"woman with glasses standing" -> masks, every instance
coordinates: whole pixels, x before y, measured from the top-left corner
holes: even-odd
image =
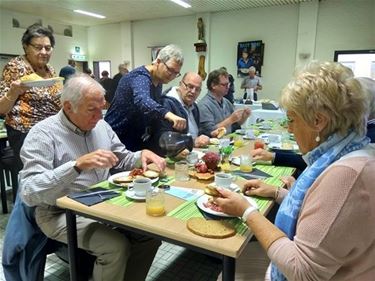
[[[160,100],[162,93],[162,84],[166,84],[180,76],[180,72],[183,62],[183,57],[180,48],[174,45],[168,45],[161,49],[157,57],[152,64],[139,67],[133,70],[121,78],[117,88],[111,105],[106,114],[105,119],[111,126],[121,140],[129,150],[135,151],[149,147],[148,143],[153,133],[151,124],[154,120],[165,119],[172,123],[175,130],[180,131],[186,127],[186,120],[176,115],[169,111],[160,104]]]
[[[22,84],[20,78],[34,73],[43,78],[51,78],[56,76],[54,69],[48,63],[55,44],[55,40],[51,30],[36,23],[28,27],[23,36],[21,41],[25,54],[12,59],[7,64],[4,68],[2,78],[0,82],[0,114],[5,116],[5,121],[9,142],[14,152],[17,162],[17,169],[22,169],[22,163],[19,157],[19,153],[25,137],[33,125],[46,118],[57,113],[60,108],[59,94],[62,88],[61,82],[49,87],[28,87]]]

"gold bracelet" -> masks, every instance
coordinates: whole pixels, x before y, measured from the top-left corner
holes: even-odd
[[[9,98],[8,93],[7,93],[4,95],[5,99],[6,99],[11,102],[13,102],[17,100],[17,99],[18,98],[14,99]]]
[[[278,200],[277,199],[279,195],[279,187],[276,187],[275,190],[274,200]]]

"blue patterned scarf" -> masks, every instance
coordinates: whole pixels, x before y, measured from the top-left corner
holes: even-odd
[[[370,139],[364,136],[360,136],[352,131],[351,133],[345,136],[340,136],[336,134],[329,137],[326,141],[304,156],[305,160],[309,165],[299,177],[288,194],[284,199],[278,211],[275,221],[275,225],[287,235],[289,239],[293,240],[295,235],[297,220],[299,216],[300,209],[307,191],[320,174],[331,164],[350,152],[361,149],[369,143]],[[287,280],[278,268],[272,263],[271,278],[272,281],[283,281]]]

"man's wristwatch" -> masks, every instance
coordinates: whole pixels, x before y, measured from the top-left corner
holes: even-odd
[[[74,168],[76,172],[80,174],[82,171],[81,169],[76,166],[76,161],[73,161],[73,168]]]
[[[242,221],[245,222],[247,221],[248,216],[252,213],[256,211],[258,211],[256,207],[252,206],[249,206],[244,212],[242,216]]]

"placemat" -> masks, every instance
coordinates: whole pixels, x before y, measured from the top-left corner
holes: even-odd
[[[125,189],[120,191],[117,191],[121,193],[121,196],[118,196],[114,198],[107,200],[107,202],[112,204],[125,207],[130,205],[135,202],[134,201],[130,199],[128,199],[125,195]],[[157,186],[163,184],[170,184],[174,181],[174,177],[173,176],[169,176],[159,180]],[[92,186],[93,187],[101,187],[105,188],[110,189],[112,188],[107,180],[98,183]]]
[[[280,177],[287,176],[291,176],[293,173],[295,169],[290,167],[264,165],[256,164],[255,167],[260,170],[271,175],[272,175],[272,177],[264,179],[263,181],[268,184],[269,184],[276,186],[281,187],[285,184],[280,180]]]
[[[135,201],[128,199],[125,195],[125,190],[122,190],[118,192],[122,193],[121,194],[121,196],[118,196],[114,198],[107,200],[107,202],[112,204],[125,207],[130,205]],[[110,189],[109,183],[108,181],[105,181],[98,183],[92,187],[101,187],[105,188]]]
[[[180,219],[186,221],[193,217],[204,217],[196,205],[196,200],[188,201],[184,203],[178,207],[167,214],[168,216]],[[243,235],[247,232],[248,228],[246,224],[242,222],[239,218],[232,218],[228,219],[224,218],[222,219],[226,220],[234,226],[238,234]],[[270,200],[262,198],[258,198],[252,197],[258,205],[260,210],[264,211],[266,207]]]
[[[68,195],[68,197],[78,202],[87,206],[91,206],[108,200],[112,198],[121,196],[120,192],[117,190],[112,190],[101,187],[94,187],[87,190],[72,193]]]
[[[283,176],[288,176],[292,174],[294,170],[294,168],[279,166],[260,165],[256,165],[257,168],[268,174],[272,175],[272,177],[265,179],[264,182],[280,187],[284,185],[282,181],[279,178]],[[179,206],[175,209],[169,212],[167,215],[176,218],[181,219],[185,221],[192,217],[203,217],[200,211],[196,205],[196,200],[188,201]],[[241,235],[245,234],[248,228],[240,219],[236,218],[227,219],[236,229],[237,233]],[[257,197],[253,197],[257,204],[261,212],[264,212],[268,204],[272,200],[267,198]]]

